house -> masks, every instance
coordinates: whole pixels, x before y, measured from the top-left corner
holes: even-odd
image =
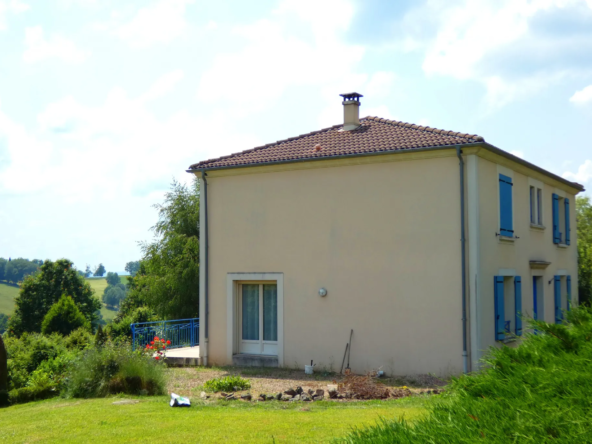
[[[488,347],[518,340],[526,328],[520,314],[561,323],[562,312],[577,302],[577,257],[575,221],[575,195],[584,188],[487,143],[482,137],[373,117],[359,118],[360,93],[343,94],[344,123],[191,166],[188,171],[200,177],[202,189],[201,217],[200,351],[203,364],[265,365],[301,368],[312,360],[320,367],[339,371],[352,328],[350,367],[356,374],[379,368],[389,374],[456,374],[477,369],[479,360]]]

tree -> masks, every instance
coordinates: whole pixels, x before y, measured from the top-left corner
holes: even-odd
[[[7,352],[3,340],[1,333],[0,336],[0,406],[8,405],[8,375],[7,356]]]
[[[131,276],[135,276],[138,271],[140,267],[140,262],[138,261],[132,261],[125,264],[125,271],[129,272]]]
[[[14,313],[9,322],[8,331],[18,336],[25,332],[40,332],[43,319],[53,305],[65,294],[70,295],[78,308],[89,322],[93,323],[97,317],[95,312],[101,308],[100,300],[93,296],[93,291],[89,285],[76,271],[71,261],[63,258],[54,262],[49,260],[45,261],[39,272],[33,276],[29,276],[23,281],[19,294],[15,300],[16,307]]]
[[[112,307],[116,307],[120,305],[121,301],[125,298],[126,295],[125,290],[120,287],[124,284],[117,284],[121,286],[110,286],[106,288],[102,298],[103,302],[107,305]]]
[[[97,276],[101,277],[105,274],[106,270],[102,263],[100,263],[95,269],[93,276],[97,277]]]
[[[35,262],[26,259],[20,258],[16,258],[18,259],[10,260],[4,264],[4,277],[7,282],[11,282],[15,284],[23,280],[25,277],[34,273],[39,269],[39,265]]]
[[[6,331],[8,324],[9,317],[6,314],[0,313],[0,334],[2,334]]]
[[[7,262],[9,262],[6,259],[2,258],[0,258],[0,281],[6,280],[5,275],[5,267]]]
[[[578,243],[578,287],[579,299],[581,303],[592,304],[592,205],[589,197],[576,197],[576,210]]]
[[[108,272],[106,278],[107,284],[113,286],[118,284],[122,281],[121,280],[118,274],[114,272]]]
[[[44,318],[42,323],[41,332],[47,335],[54,333],[58,333],[64,336],[68,335],[73,331],[82,327],[90,330],[90,323],[80,311],[72,298],[65,293],[50,309]]]
[[[189,187],[174,181],[171,189],[165,196],[164,204],[155,205],[160,218],[152,229],[156,237],[152,242],[142,244],[143,255],[140,272],[133,279],[133,285],[128,296],[135,301],[141,301],[157,313],[162,318],[188,318],[198,315],[199,290],[199,184],[196,178]]]
[[[86,268],[84,274],[84,275],[87,279],[88,277],[92,276],[92,272],[90,267],[87,263]]]

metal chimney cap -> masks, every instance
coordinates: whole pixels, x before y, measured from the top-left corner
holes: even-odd
[[[344,98],[345,101],[359,101],[359,98],[364,96],[356,92],[352,92],[350,93],[344,93],[339,95]]]

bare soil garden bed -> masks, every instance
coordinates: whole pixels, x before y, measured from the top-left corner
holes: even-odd
[[[236,391],[230,399],[246,399],[243,395],[252,394],[252,400],[264,400],[258,396],[264,394],[270,399],[291,389],[301,388],[303,393],[319,393],[323,390],[323,399],[344,402],[365,399],[378,399],[395,398],[423,394],[436,394],[441,392],[446,381],[430,375],[419,375],[400,377],[369,378],[365,376],[345,376],[329,372],[321,372],[311,375],[307,375],[301,370],[270,368],[210,367],[195,367],[191,368],[169,368],[170,376],[168,387],[169,391],[195,398],[200,397],[205,382],[210,379],[228,376],[240,376],[249,380],[251,384],[251,388],[247,390]],[[210,394],[212,399],[221,398],[220,394]],[[311,401],[314,395],[310,394]]]

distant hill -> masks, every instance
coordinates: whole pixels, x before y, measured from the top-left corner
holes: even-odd
[[[3,313],[7,315],[12,315],[15,306],[14,301],[19,292],[19,288],[17,286],[9,285],[4,283],[0,283],[0,313]]]

